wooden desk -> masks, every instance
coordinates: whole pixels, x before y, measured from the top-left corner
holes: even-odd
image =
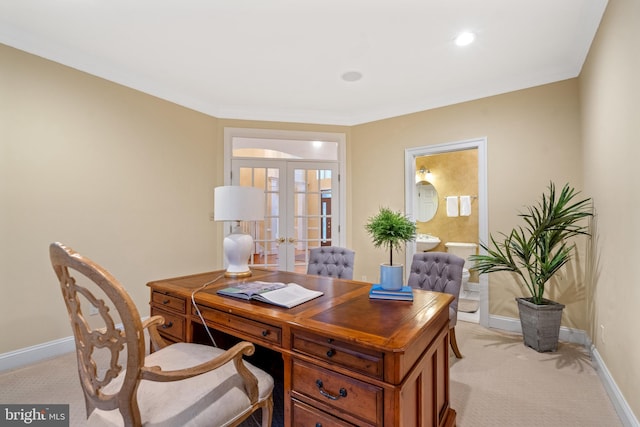
[[[274,350],[282,355],[284,371],[285,426],[455,426],[456,413],[449,405],[448,305],[453,299],[450,295],[416,290],[413,302],[372,300],[368,299],[369,283],[265,270],[253,270],[253,276],[247,279],[300,284],[307,288],[322,291],[323,296],[290,309],[282,308],[264,303],[215,295],[216,291],[238,280],[222,278],[195,295],[196,302],[209,327]],[[222,271],[151,282],[151,315],[163,315],[168,326],[163,332],[164,336],[175,341],[194,341],[194,328],[202,324],[191,302],[191,293],[197,288],[219,276]]]

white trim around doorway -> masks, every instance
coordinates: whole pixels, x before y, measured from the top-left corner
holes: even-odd
[[[231,185],[232,157],[232,138],[236,137],[257,138],[274,139],[298,141],[304,140],[309,141],[329,141],[338,143],[339,192],[339,204],[340,228],[336,245],[343,246],[347,246],[346,193],[347,186],[346,165],[346,134],[334,132],[326,132],[287,130],[251,128],[244,128],[224,127],[224,185]]]
[[[416,157],[473,149],[478,149],[478,179],[479,241],[486,242],[488,238],[488,207],[487,174],[487,137],[481,137],[467,140],[405,149],[405,213],[411,216],[413,212],[413,189],[415,185],[416,163]],[[480,316],[479,323],[484,327],[489,327],[489,306],[488,278],[484,275],[480,275],[479,280],[480,302]],[[415,245],[407,245],[405,265],[410,265],[415,251]]]

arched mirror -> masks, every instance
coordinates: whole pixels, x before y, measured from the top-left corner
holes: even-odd
[[[415,217],[418,222],[426,222],[432,219],[436,214],[438,207],[438,194],[434,186],[427,181],[421,181],[416,184],[414,195],[414,201]]]

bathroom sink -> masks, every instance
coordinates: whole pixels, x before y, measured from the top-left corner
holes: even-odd
[[[416,250],[419,252],[428,251],[433,249],[439,245],[441,241],[438,237],[426,234],[418,234],[416,241]]]

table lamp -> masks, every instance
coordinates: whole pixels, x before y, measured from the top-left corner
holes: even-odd
[[[243,233],[240,227],[240,221],[260,221],[264,219],[264,190],[254,187],[236,186],[224,186],[214,188],[214,221],[234,221],[232,232],[224,238],[223,246],[227,267],[224,277],[247,277],[252,275],[248,263],[253,247],[253,239],[251,235]]]

